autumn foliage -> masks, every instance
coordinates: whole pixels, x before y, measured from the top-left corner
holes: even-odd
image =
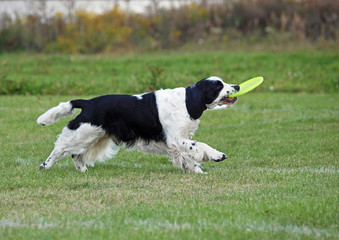
[[[0,18],[0,52],[18,51],[23,50],[53,52],[88,53],[113,52],[128,49],[153,50],[177,48],[190,43],[201,44],[206,41],[220,43],[254,36],[261,39],[273,34],[286,33],[294,39],[301,42],[305,41],[334,40],[338,39],[339,15],[339,1],[327,0],[305,0],[301,1],[285,0],[280,1],[260,0],[244,0],[229,4],[213,5],[207,6],[192,4],[173,9],[161,9],[143,14],[129,13],[123,11],[117,7],[100,14],[96,14],[84,11],[77,11],[71,16],[65,16],[60,13],[48,18],[36,14],[23,17],[18,16],[14,19],[4,15]]]

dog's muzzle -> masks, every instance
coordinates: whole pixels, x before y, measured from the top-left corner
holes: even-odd
[[[237,101],[237,97],[230,97],[226,96],[222,98],[220,99],[222,100],[220,100],[218,105],[233,104]]]

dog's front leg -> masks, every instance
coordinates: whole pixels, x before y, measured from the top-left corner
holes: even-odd
[[[227,157],[225,154],[216,150],[204,143],[199,142],[188,139],[176,139],[176,141],[168,144],[171,151],[170,155],[172,155],[172,161],[174,166],[181,167],[185,173],[186,172],[203,173],[200,167],[200,163],[211,161],[215,161],[217,162],[225,160]]]
[[[219,162],[224,160],[228,158],[227,157],[226,154],[215,149],[206,144],[201,142],[197,142],[197,148],[198,148],[202,149],[204,153],[204,157],[202,160],[202,162],[211,161]]]
[[[185,172],[200,173],[204,173],[201,168],[200,164],[194,159],[194,157],[187,152],[183,151],[178,151],[177,147],[176,149],[172,148],[170,155],[171,155],[172,159],[171,159],[174,166],[179,167]]]
[[[224,160],[228,158],[227,157],[224,153],[220,152],[215,149],[204,143],[186,139],[182,141],[182,145],[181,147],[195,157],[195,160],[200,163],[204,162],[211,161],[219,162]]]

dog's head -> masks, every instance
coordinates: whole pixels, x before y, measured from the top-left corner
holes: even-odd
[[[201,80],[195,84],[191,86],[186,88],[186,104],[188,111],[192,118],[196,119],[200,117],[203,111],[207,109],[212,109],[219,105],[233,105],[237,101],[237,97],[228,97],[228,95],[238,92],[240,88],[238,85],[230,84],[225,83],[221,78],[212,76]]]
[[[221,78],[212,76],[204,79],[195,84],[202,92],[204,96],[205,100],[206,108],[211,109],[217,106],[218,105],[230,105],[234,104],[237,100],[237,98],[235,97],[228,97],[229,94],[235,93],[239,91],[239,86],[234,84],[228,84],[224,82]]]

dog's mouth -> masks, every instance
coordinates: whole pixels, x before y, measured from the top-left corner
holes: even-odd
[[[221,98],[218,104],[218,105],[233,104],[237,101],[237,97],[230,97],[226,96],[222,98]]]

